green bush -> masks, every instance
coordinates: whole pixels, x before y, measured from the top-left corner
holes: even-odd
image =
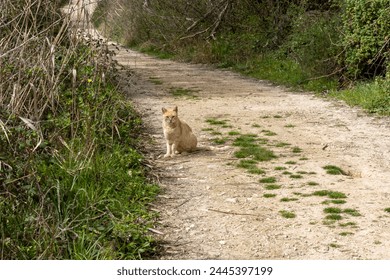
[[[344,5],[343,20],[344,37],[342,43],[345,50],[344,62],[348,76],[353,79],[370,78],[380,75],[384,75],[386,71],[386,67],[389,63],[390,55],[390,0],[374,0],[370,1],[362,0],[346,0]]]
[[[340,33],[338,29],[340,22],[338,15],[332,14],[328,12],[312,11],[310,12],[304,12],[294,21],[294,25],[286,43],[281,48],[281,50],[287,53],[289,57],[297,61],[304,71],[313,76],[318,75],[324,75],[334,72],[337,67],[337,61],[336,56],[340,49],[337,43],[340,38]]]

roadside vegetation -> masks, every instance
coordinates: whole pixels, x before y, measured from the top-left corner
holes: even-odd
[[[111,54],[103,43],[94,43],[86,33],[83,37],[72,28],[72,23],[82,26],[83,22],[74,23],[59,9],[68,1],[19,1],[3,0],[0,5],[1,14],[0,29],[0,230],[0,259],[133,259],[150,258],[156,247],[148,231],[152,226],[156,216],[148,210],[148,205],[158,193],[158,187],[147,181],[142,155],[137,151],[137,140],[142,123],[130,102],[124,99],[115,85],[115,67],[112,63]]]
[[[107,35],[129,46],[159,57],[202,63],[210,63],[223,68],[228,68],[256,78],[268,80],[294,88],[313,91],[345,100],[348,104],[362,107],[369,112],[386,115],[390,115],[390,76],[389,72],[390,46],[390,0],[375,0],[371,1],[357,0],[276,1],[224,0],[201,1],[141,0],[102,0],[94,17],[95,24]]]

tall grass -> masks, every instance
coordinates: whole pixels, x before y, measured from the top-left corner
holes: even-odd
[[[152,226],[154,215],[148,211],[147,205],[157,193],[158,187],[147,182],[141,156],[136,149],[138,133],[141,123],[130,103],[121,96],[115,86],[115,66],[112,62],[112,56],[104,42],[93,40],[84,18],[87,14],[87,1],[73,1],[78,3],[71,14],[61,12],[60,8],[64,1],[36,0],[3,0],[0,5],[2,15],[0,23],[0,233],[0,259],[136,259],[148,257],[154,250],[153,240],[147,233],[147,228]]]

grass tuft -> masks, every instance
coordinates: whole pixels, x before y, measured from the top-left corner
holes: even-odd
[[[322,167],[326,170],[327,174],[334,175],[347,175],[347,173],[340,168],[336,166],[332,165],[329,165]]]
[[[265,177],[267,178],[263,178],[258,181],[261,183],[270,183],[268,184],[275,183],[277,181],[275,177]]]
[[[285,210],[282,210],[278,212],[280,213],[282,217],[289,219],[297,217],[296,216],[296,214],[290,211]]]

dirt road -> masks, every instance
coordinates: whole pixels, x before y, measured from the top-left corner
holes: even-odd
[[[160,237],[164,250],[161,259],[390,259],[390,214],[384,210],[390,206],[390,122],[388,118],[378,118],[367,116],[358,110],[333,101],[328,101],[306,93],[294,93],[258,80],[246,78],[234,73],[200,65],[193,65],[152,58],[120,47],[115,59],[132,73],[126,72],[123,77],[124,89],[129,92],[129,97],[142,114],[148,135],[152,137],[152,141],[144,140],[149,150],[148,157],[154,162],[159,173],[162,190],[156,207],[161,214],[158,230],[165,234]],[[180,155],[172,159],[162,159],[165,149],[161,123],[161,107],[179,106],[179,116],[190,124],[198,138],[199,143],[204,149],[192,154]],[[237,158],[237,138],[243,135],[253,137],[258,145],[273,152],[277,157],[269,161],[254,162],[249,159]],[[345,175],[330,175],[323,167],[329,165],[340,167]],[[252,169],[243,168],[249,162]]]

